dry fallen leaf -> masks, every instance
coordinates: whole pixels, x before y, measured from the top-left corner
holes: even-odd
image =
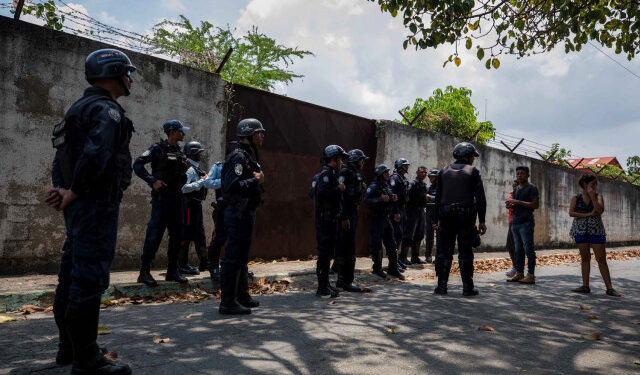
[[[190,319],[194,314],[189,314],[184,317],[186,319]]]
[[[600,340],[602,334],[600,333],[602,332],[596,332],[594,333],[581,335],[581,338],[588,340],[595,341]]]
[[[570,338],[570,341],[578,343],[582,343],[584,342],[583,340],[579,340],[574,338]]]
[[[45,308],[40,306],[30,305],[23,305],[20,310],[24,313],[27,314],[35,312],[40,312],[45,310]]]
[[[162,338],[157,336],[153,338],[153,342],[157,344],[163,343],[167,343],[170,342],[170,338]]]
[[[372,289],[368,288],[363,288],[362,291],[362,293],[372,293]]]
[[[107,352],[104,356],[105,357],[108,359],[113,360],[117,360],[118,356],[117,352],[112,350],[112,351]]]
[[[599,319],[598,316],[594,315],[589,315],[587,318],[587,319],[592,320],[597,320]]]
[[[394,334],[396,333],[394,328],[388,327],[387,330],[389,333]]]
[[[480,331],[487,331],[492,332],[496,330],[493,327],[486,325],[478,327],[479,332]]]
[[[580,310],[591,310],[592,308],[591,306],[585,305],[581,305],[579,306]]]
[[[113,333],[111,331],[111,330],[106,327],[102,326],[99,326],[97,332],[98,335],[105,335]]]
[[[18,320],[14,317],[4,315],[0,315],[0,323],[5,323],[14,321]]]
[[[335,305],[336,302],[333,300],[329,302],[328,301],[328,305]]]
[[[53,306],[49,306],[45,308],[44,312],[52,312],[53,310]]]
[[[639,365],[640,365],[640,360],[636,360],[635,359],[634,364]]]

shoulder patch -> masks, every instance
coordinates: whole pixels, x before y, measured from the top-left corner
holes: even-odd
[[[115,109],[114,108],[110,108],[108,111],[109,116],[115,121],[118,122],[120,122],[121,118],[121,116],[119,112]]]
[[[146,157],[150,155],[151,153],[152,152],[148,149],[149,150],[144,151],[141,156],[144,157]]]
[[[395,186],[396,182],[395,184],[395,179],[392,179],[390,183],[391,186]]]
[[[326,174],[323,178],[323,182],[326,183],[330,182],[329,181],[328,175],[327,177]]]
[[[344,176],[340,176],[338,179],[338,183],[343,184],[345,180]]]
[[[242,175],[243,171],[243,166],[240,164],[236,164],[234,169],[237,176],[238,174],[238,176]]]
[[[368,187],[366,191],[368,192],[366,193],[370,193],[372,189],[370,188],[372,187]]]
[[[314,180],[313,182],[312,180],[312,186],[311,184],[312,188],[315,188],[317,183],[318,182]]]

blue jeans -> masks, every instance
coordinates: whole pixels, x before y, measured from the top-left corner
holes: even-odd
[[[533,239],[535,223],[531,220],[526,222],[517,224],[512,223],[511,226],[511,233],[512,231],[515,250],[515,267],[518,272],[524,272],[524,266],[525,254],[528,261],[527,263],[528,273],[534,274],[536,261],[536,255],[534,247],[534,241]]]

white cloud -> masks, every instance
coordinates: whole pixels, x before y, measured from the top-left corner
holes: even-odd
[[[173,12],[183,12],[187,9],[181,0],[161,0],[161,4],[163,8]]]

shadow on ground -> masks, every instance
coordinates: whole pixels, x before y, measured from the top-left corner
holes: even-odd
[[[197,304],[179,304],[120,307],[102,311],[101,325],[107,326],[113,333],[99,338],[102,343],[118,351],[123,360],[133,366],[135,374],[403,374],[516,374],[595,374],[634,373],[640,369],[633,361],[640,358],[640,290],[638,282],[632,278],[615,279],[617,288],[627,295],[622,299],[615,299],[602,294],[576,295],[567,291],[581,282],[578,276],[550,275],[539,279],[539,283],[531,287],[488,280],[478,282],[482,295],[477,298],[461,298],[459,284],[451,285],[449,297],[432,296],[433,284],[392,282],[374,287],[373,294],[342,295],[333,305],[307,292],[266,296],[259,299],[262,304],[253,315],[229,318],[218,315],[216,301],[207,301]],[[0,325],[0,374],[66,374],[70,368],[50,368],[56,349],[56,329],[51,315]],[[588,341],[579,336],[595,332],[602,332],[601,341]],[[171,338],[170,343],[154,344],[153,336]],[[481,325],[493,326],[494,332],[478,331]],[[590,306],[591,310],[580,310],[580,304]],[[596,315],[599,319],[589,320],[588,315]]]

